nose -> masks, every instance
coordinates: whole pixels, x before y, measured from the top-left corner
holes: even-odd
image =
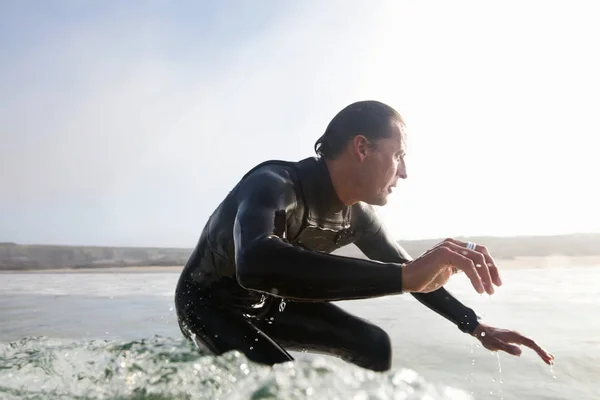
[[[405,161],[402,159],[398,164],[396,175],[401,179],[407,179],[407,173]]]

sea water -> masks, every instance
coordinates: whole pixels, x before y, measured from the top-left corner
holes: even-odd
[[[600,267],[516,270],[504,271],[504,284],[494,296],[477,295],[465,277],[458,276],[446,287],[459,299],[476,310],[487,323],[504,328],[516,329],[536,340],[557,358],[552,368],[543,363],[531,350],[524,348],[521,357],[489,352],[475,339],[459,331],[455,326],[407,295],[337,303],[348,310],[383,327],[392,338],[394,354],[392,370],[377,374],[328,356],[294,353],[296,361],[271,367],[254,364],[241,354],[234,351],[216,358],[181,337],[173,308],[173,293],[178,273],[87,273],[0,273],[0,399],[357,399],[600,399]]]

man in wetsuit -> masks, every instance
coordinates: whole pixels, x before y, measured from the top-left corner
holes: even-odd
[[[461,331],[474,336],[487,348],[493,351],[502,350],[514,355],[520,355],[519,343],[534,349],[547,364],[554,359],[532,340],[514,331],[499,329],[483,324],[472,310],[456,299],[442,287],[452,275],[463,271],[478,292],[492,294],[501,281],[496,264],[485,247],[448,239],[413,261],[389,233],[373,207],[386,204],[388,196],[399,180],[407,178],[405,163],[406,134],[403,119],[392,107],[376,101],[362,101],[347,106],[335,116],[315,146],[318,157],[312,157],[296,162],[271,161],[260,164],[245,174],[210,217],[202,232],[197,245],[183,270],[176,289],[175,302],[180,327],[184,335],[218,355],[236,349],[255,362],[269,365],[294,359],[286,350],[311,351],[334,355],[360,366],[377,371],[385,371],[391,367],[391,346],[389,336],[380,328],[341,309],[333,301],[370,298],[409,292],[422,303],[455,324]],[[369,259],[345,257],[329,253],[353,242]]]

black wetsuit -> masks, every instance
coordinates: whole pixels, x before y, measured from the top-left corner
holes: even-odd
[[[335,193],[325,162],[318,158],[308,158],[297,162],[271,161],[258,165],[246,174],[211,215],[189,260],[183,270],[176,289],[175,302],[181,330],[185,336],[203,344],[216,354],[236,349],[257,362],[271,364],[293,359],[284,349],[321,352],[337,356],[366,368],[383,371],[391,367],[391,340],[382,329],[365,320],[345,312],[330,301],[367,298],[402,293],[401,267],[411,258],[389,234],[371,206],[361,202],[346,208]],[[477,315],[442,288],[427,294],[412,294],[421,302],[453,322],[464,332],[471,332],[478,324]],[[351,258],[328,253],[353,242],[369,259]]]

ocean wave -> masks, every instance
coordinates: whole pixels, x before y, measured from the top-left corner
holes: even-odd
[[[455,388],[429,383],[411,369],[394,370],[384,373],[377,373],[357,367],[334,358],[320,356],[301,358],[295,361],[269,367],[251,362],[243,354],[233,351],[217,357],[197,348],[189,340],[155,336],[147,339],[132,341],[118,340],[66,341],[44,337],[31,337],[0,345],[0,397],[7,400],[26,399],[36,400],[97,399],[137,400],[198,399],[254,400],[279,399],[324,399],[383,400],[444,399],[465,400],[473,397]]]

